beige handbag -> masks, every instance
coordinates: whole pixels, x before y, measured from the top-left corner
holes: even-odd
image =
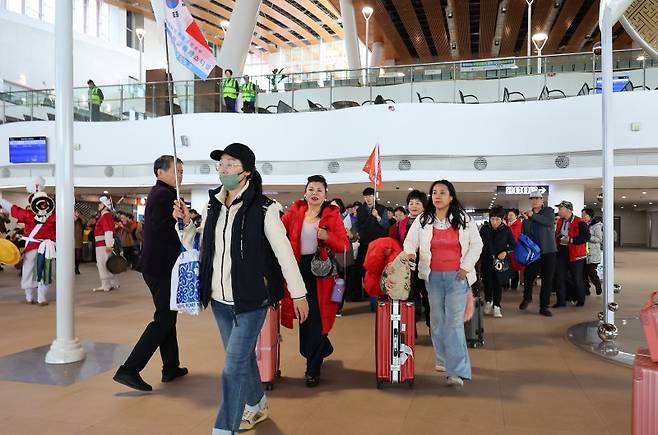
[[[416,264],[408,259],[408,253],[401,252],[394,261],[385,266],[381,276],[380,286],[383,293],[387,295],[394,300],[407,300],[411,289],[411,271],[415,269]]]

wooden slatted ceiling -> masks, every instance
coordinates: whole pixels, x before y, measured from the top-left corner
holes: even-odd
[[[482,58],[490,57],[495,33],[496,24],[498,13],[498,0],[481,0],[480,7],[480,22],[479,31],[480,35],[479,42],[479,57]]]
[[[285,0],[271,0],[272,4],[284,10],[289,14],[293,16],[307,25],[323,39],[329,41],[333,39],[333,37],[330,33],[325,30],[323,26],[319,24],[314,20],[305,15],[296,7],[292,5]],[[219,0],[223,2],[232,4],[235,0]]]
[[[578,11],[582,5],[584,0],[569,0],[564,3],[556,21],[548,36],[549,36],[548,40],[543,50],[543,54],[555,54],[559,46],[560,42],[571,25]]]
[[[447,33],[447,29],[445,28],[443,10],[440,5],[436,0],[422,0],[422,4],[425,11],[432,36],[440,60],[449,60],[452,58]],[[497,2],[497,0],[492,0],[490,1]]]
[[[471,58],[471,53],[470,20],[468,0],[454,0],[453,19],[455,20],[457,28],[457,50],[459,51],[459,55],[464,58]]]
[[[301,37],[310,42],[314,40],[315,38],[306,28],[277,11],[271,8],[264,3],[260,6],[260,11],[287,26],[301,36]]]
[[[414,47],[420,58],[430,58],[431,54],[430,50],[422,30],[414,8],[410,0],[398,0],[394,2],[396,9],[409,36]]]
[[[500,57],[506,57],[513,56],[518,35],[521,25],[527,25],[523,21],[525,10],[527,6],[526,0],[510,0],[508,4],[501,42]]]
[[[564,52],[577,52],[581,50],[586,41],[586,37],[591,34],[598,24],[599,14],[599,9],[597,4],[592,4],[587,13],[573,34]]]
[[[296,2],[318,19],[322,22],[329,26],[330,29],[333,30],[337,37],[342,39],[344,35],[343,30],[340,24],[339,24],[315,4],[308,0],[296,0]]]
[[[403,62],[407,62],[411,61],[411,55],[406,47],[384,7],[382,0],[374,0],[371,4],[374,10],[371,20],[371,24],[373,19],[386,35],[390,37],[391,42],[394,46],[398,56],[397,60]],[[361,15],[360,20],[357,16],[357,20],[365,21]],[[365,6],[365,2],[363,2],[363,6]]]

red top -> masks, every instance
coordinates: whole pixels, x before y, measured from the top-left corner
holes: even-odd
[[[115,225],[114,224],[114,220],[111,213],[108,212],[101,215],[101,216],[96,223],[94,232],[95,240],[95,247],[102,247],[106,246],[105,239],[105,232],[109,231],[113,233]]]
[[[23,236],[26,238],[30,236],[33,230],[39,223],[35,219],[35,214],[30,210],[13,205],[10,212],[12,217],[16,218],[19,223],[24,224]],[[56,216],[53,212],[42,225],[37,233],[33,237],[34,240],[51,240],[55,241],[56,237]],[[38,248],[41,242],[27,241],[24,253]]]
[[[434,228],[431,244],[431,272],[451,272],[460,270],[461,258],[461,246],[459,240],[459,231],[451,227],[447,229],[440,229]]]

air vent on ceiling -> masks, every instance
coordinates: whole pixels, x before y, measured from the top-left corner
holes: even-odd
[[[104,173],[106,177],[112,177],[114,174],[114,168],[111,166],[106,166],[104,170]]]
[[[479,157],[474,160],[474,168],[477,170],[481,171],[486,169],[488,164],[487,159],[484,157]]]
[[[262,164],[261,169],[262,167],[262,172],[267,175],[271,174],[273,171],[273,166],[270,162],[266,162]]]
[[[570,162],[568,156],[564,154],[561,154],[556,157],[555,161],[555,165],[559,168],[563,169],[569,167]]]
[[[332,161],[328,163],[328,171],[331,173],[336,173],[340,170],[340,166],[339,162],[335,161]]]
[[[200,174],[201,174],[205,175],[210,174],[211,170],[210,164],[204,163],[200,165],[199,170]]]
[[[410,160],[406,159],[403,159],[399,161],[398,167],[400,171],[407,171],[411,169],[411,164]]]

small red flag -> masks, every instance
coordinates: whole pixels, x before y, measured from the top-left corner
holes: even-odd
[[[381,169],[381,163],[379,145],[378,143],[374,148],[364,166],[362,170],[367,173],[371,182],[376,185],[377,190],[383,188]]]

